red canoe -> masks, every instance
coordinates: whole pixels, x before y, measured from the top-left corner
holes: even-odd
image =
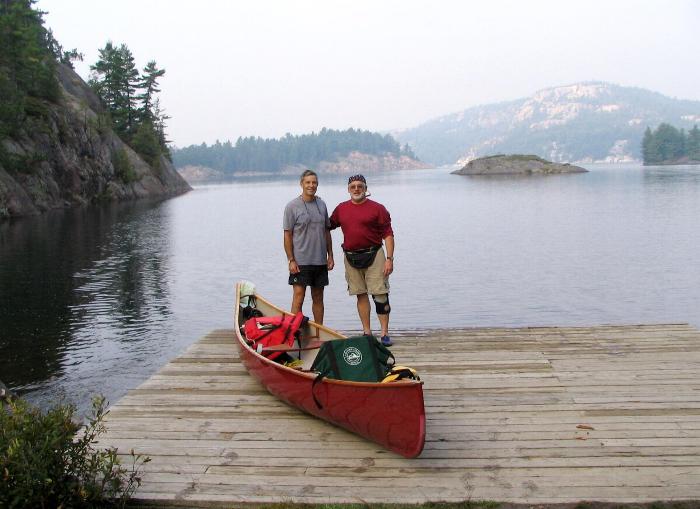
[[[319,410],[312,396],[312,385],[317,373],[309,370],[322,342],[346,337],[335,331],[311,321],[302,331],[301,350],[295,349],[291,352],[295,358],[299,352],[303,363],[301,368],[286,367],[258,353],[249,346],[241,330],[244,321],[241,311],[241,282],[236,289],[235,321],[241,360],[251,375],[258,379],[269,392],[281,400],[310,414],[355,433],[405,457],[410,458],[418,456],[423,449],[425,436],[425,417],[422,382],[413,380],[403,380],[385,383],[351,382],[324,378],[313,389],[322,406]],[[256,294],[256,307],[266,316],[278,316],[287,313]]]

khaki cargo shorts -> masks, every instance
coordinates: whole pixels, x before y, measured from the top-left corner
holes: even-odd
[[[381,295],[389,293],[389,281],[384,276],[383,272],[386,260],[383,248],[378,251],[372,264],[367,269],[358,269],[353,267],[349,264],[345,255],[343,255],[345,270],[345,275],[348,286],[349,295],[356,295],[368,293],[374,295]]]

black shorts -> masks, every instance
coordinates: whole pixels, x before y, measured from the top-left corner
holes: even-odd
[[[316,287],[324,287],[329,284],[328,275],[328,270],[327,265],[299,265],[300,272],[295,274],[290,273],[288,283],[291,285],[296,285]]]

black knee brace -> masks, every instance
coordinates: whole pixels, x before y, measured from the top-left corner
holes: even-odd
[[[388,294],[384,294],[382,295],[372,295],[372,299],[374,300],[376,312],[378,315],[382,315],[389,314],[391,309],[389,303]]]

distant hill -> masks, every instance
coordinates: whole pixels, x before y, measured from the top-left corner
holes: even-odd
[[[586,82],[540,90],[530,97],[507,102],[472,107],[463,111],[434,119],[414,128],[391,133],[401,144],[408,144],[419,158],[433,164],[463,164],[477,157],[501,153],[530,153],[558,162],[577,162],[641,160],[641,142],[646,126],[655,127],[664,122],[687,129],[700,122],[700,101],[674,99],[652,91],[602,82]]]

